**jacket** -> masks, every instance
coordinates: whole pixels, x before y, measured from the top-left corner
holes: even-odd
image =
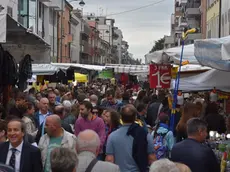
[[[68,148],[75,152],[76,152],[76,143],[77,139],[76,136],[68,132],[63,129],[64,133],[63,131],[63,138],[61,143],[61,147]],[[43,165],[44,165],[46,160],[46,156],[48,152],[48,148],[50,141],[50,137],[46,134],[42,136],[40,140],[38,145],[41,151]]]
[[[40,150],[37,148],[33,146],[28,143],[24,142],[23,145],[21,154],[20,167],[20,172],[42,172],[43,166],[42,168],[41,154]],[[0,163],[4,163],[5,165],[6,161],[9,147],[9,142],[5,142],[1,144],[0,145]]]
[[[77,172],[85,172],[86,170],[86,169],[92,160],[96,158],[96,157],[93,153],[86,151],[82,151],[84,152],[80,152],[78,156],[79,164],[78,162]],[[116,165],[109,162],[98,161],[93,168],[91,172],[120,172],[119,167]]]
[[[148,163],[148,154],[147,150],[148,146],[147,135],[148,134],[144,129],[144,128],[139,126],[138,124],[134,123],[129,127],[127,134],[128,135],[130,135],[134,138],[133,143],[132,154],[133,158],[135,161],[138,167],[141,172],[145,172],[147,171]],[[144,150],[146,151],[143,151]]]

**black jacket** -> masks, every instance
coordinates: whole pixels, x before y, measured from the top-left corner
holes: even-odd
[[[20,171],[21,172],[42,172],[43,170],[43,168],[41,158],[41,153],[39,149],[33,146],[28,143],[24,142],[23,145],[21,154]],[[0,163],[4,163],[5,165],[6,161],[9,147],[9,142],[5,142],[1,144],[0,145]]]
[[[141,172],[146,172],[148,167],[148,154],[147,150],[148,146],[147,135],[148,134],[142,126],[141,128],[138,124],[134,123],[129,127],[127,134],[127,135],[131,135],[134,139],[133,141],[132,154],[133,158],[135,161],[140,171]]]
[[[200,143],[193,139],[187,139],[185,140],[174,145],[174,146],[171,152],[171,159],[172,161],[182,163],[186,165],[190,168],[192,172],[220,172],[220,166],[214,153],[208,146]]]

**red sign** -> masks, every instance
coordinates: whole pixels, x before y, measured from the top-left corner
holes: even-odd
[[[171,65],[155,64],[150,64],[149,69],[149,78],[150,88],[170,88],[171,78]]]

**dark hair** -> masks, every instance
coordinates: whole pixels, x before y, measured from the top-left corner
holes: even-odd
[[[146,91],[142,90],[138,93],[137,100],[142,100],[146,94]]]
[[[93,107],[91,103],[92,102],[87,101],[83,101],[80,105],[83,105],[87,108],[85,109],[92,111]]]
[[[142,101],[144,104],[148,104],[150,101],[150,100],[149,96],[144,96],[142,100]]]
[[[157,135],[157,130],[159,129],[160,125],[160,123],[162,123],[166,124],[169,120],[169,116],[165,113],[161,113],[159,116],[159,120],[157,124],[155,129],[154,136],[153,135],[154,139]]]
[[[199,118],[194,118],[190,119],[187,123],[187,133],[188,137],[189,135],[191,136],[196,134],[200,131],[198,130],[201,130],[207,129],[207,123],[203,120]]]
[[[24,133],[26,133],[26,126],[22,119],[16,117],[12,117],[12,119],[8,121],[7,126],[8,128],[8,124],[11,122],[20,122],[21,124],[21,131]]]
[[[21,92],[18,92],[16,95],[15,99],[18,100],[16,99],[20,99],[24,100],[25,98],[25,94]]]
[[[147,105],[143,103],[140,103],[137,107],[137,111],[140,112],[141,112],[148,107],[147,106]]]
[[[124,123],[131,123],[135,122],[136,118],[137,112],[136,108],[132,105],[128,104],[130,105],[125,105],[125,106],[121,108],[121,112],[120,112],[121,114],[121,118]]]
[[[108,90],[106,93],[106,95],[107,97],[111,95],[114,97],[115,97],[115,92],[112,90]]]
[[[7,122],[3,120],[0,119],[0,131],[5,131],[6,133],[7,129]]]
[[[108,112],[106,113],[110,113],[111,117],[109,118],[111,118],[112,128],[116,128],[121,125],[120,120],[120,114],[112,109],[110,109],[106,111]]]
[[[26,102],[27,110],[31,110],[34,106],[34,104],[30,102]]]
[[[64,106],[56,106],[54,109],[54,114],[61,115],[62,115],[65,109]]]
[[[36,91],[34,87],[33,87],[29,89],[29,94],[35,94]]]
[[[129,91],[128,93],[127,91],[123,93],[122,97],[123,101],[126,100],[124,101],[129,101],[130,97]]]

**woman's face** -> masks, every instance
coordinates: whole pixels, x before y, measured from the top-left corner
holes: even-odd
[[[111,116],[110,112],[106,112],[105,115],[105,122],[107,125],[111,125]]]
[[[27,110],[27,114],[29,115],[33,115],[35,112],[35,108],[33,106],[32,108]]]

